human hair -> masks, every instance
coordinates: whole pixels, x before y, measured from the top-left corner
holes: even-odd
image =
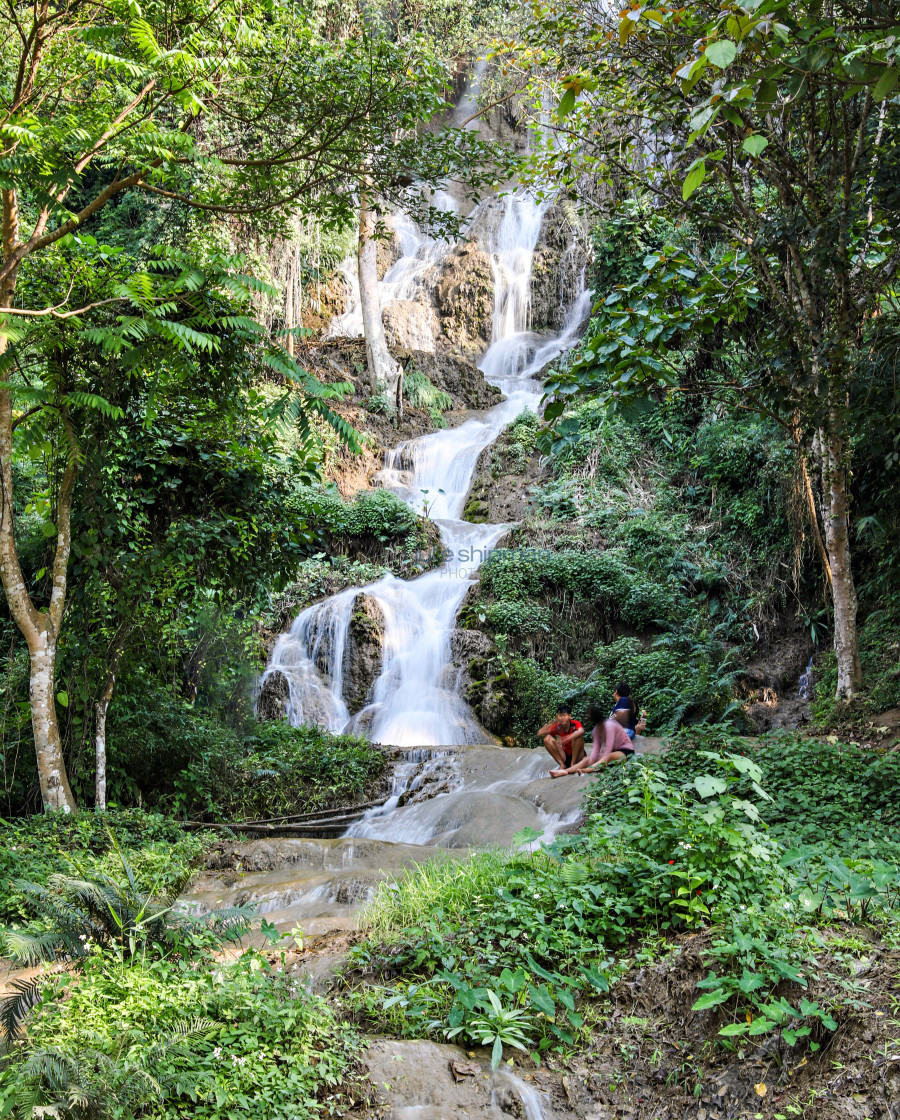
[[[587,720],[592,725],[602,724],[606,718],[602,711],[595,704],[591,704],[587,709]]]
[[[565,703],[560,703],[556,710],[556,715],[570,715],[571,713],[569,705]]]
[[[615,690],[621,698],[630,698],[630,688],[628,684],[624,682],[617,685]]]

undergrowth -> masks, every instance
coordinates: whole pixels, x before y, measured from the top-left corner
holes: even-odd
[[[0,925],[22,921],[34,915],[31,905],[16,882],[21,880],[45,885],[51,875],[71,871],[74,860],[87,872],[109,872],[119,862],[112,836],[130,863],[141,888],[164,894],[182,884],[211,841],[209,833],[188,833],[175,821],[161,815],[136,809],[109,809],[104,815],[85,810],[67,814],[57,813],[0,822]]]
[[[352,952],[353,970],[346,977],[359,1020],[367,1026],[415,1037],[460,1038],[491,1046],[495,1064],[507,1046],[528,1048],[536,1058],[550,1049],[567,1053],[585,1040],[594,1005],[632,964],[665,953],[681,933],[712,929],[703,958],[709,972],[697,988],[694,1010],[711,1015],[710,1035],[727,1047],[743,1036],[771,1035],[779,1052],[792,1058],[819,1049],[853,1008],[857,992],[823,1001],[810,995],[827,929],[838,921],[900,928],[900,850],[865,843],[854,827],[844,828],[852,843],[844,849],[839,832],[830,845],[807,843],[806,825],[822,819],[810,792],[792,800],[787,765],[770,765],[789,751],[767,755],[765,743],[753,755],[735,741],[686,743],[660,759],[645,758],[605,771],[587,795],[585,831],[534,852],[478,853],[463,863],[447,861],[408,872],[398,885],[382,887],[366,914],[369,938]],[[870,772],[869,781],[852,779],[834,791],[834,809],[861,828],[876,802],[890,807],[896,799],[898,774]],[[802,763],[821,775],[823,758],[817,743]],[[892,825],[890,811],[884,820],[885,836]],[[841,773],[839,760],[828,771]]]
[[[191,760],[176,782],[178,808],[185,814],[230,821],[295,814],[359,801],[376,786],[388,763],[384,751],[359,736],[333,734],[311,726],[293,727],[283,719],[254,725],[233,750],[227,750],[220,741],[213,750]]]
[[[271,966],[266,956],[250,948],[231,960],[221,957],[225,942],[239,938],[249,926],[247,913],[231,912],[192,919],[141,894],[128,861],[121,858],[118,879],[81,870],[79,877],[52,876],[47,890],[30,890],[37,911],[33,933],[8,932],[4,948],[58,965],[16,985],[14,1013],[5,1014],[6,1046],[0,1060],[0,1114],[20,1120],[45,1115],[75,1120],[124,1120],[135,1116],[216,1120],[257,1113],[283,1120],[342,1114],[340,1088],[359,1049],[353,1029],[339,1023],[326,1003]],[[24,1031],[18,1027],[22,1015],[28,1015]]]

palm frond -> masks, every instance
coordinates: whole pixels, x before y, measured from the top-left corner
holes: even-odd
[[[0,1004],[0,1028],[8,1040],[17,1036],[22,1021],[39,1000],[46,979],[42,976],[37,976],[29,979],[16,979],[11,982],[12,993],[4,998]]]

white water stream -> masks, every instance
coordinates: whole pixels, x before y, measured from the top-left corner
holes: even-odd
[[[529,331],[531,264],[545,208],[523,194],[483,203],[472,216],[484,248],[490,253],[495,281],[493,341],[479,364],[487,380],[501,389],[507,399],[481,416],[400,445],[388,452],[380,481],[420,512],[426,499],[441,532],[445,558],[441,566],[410,582],[389,575],[363,589],[379,604],[384,616],[383,664],[366,706],[352,718],[343,697],[343,667],[354,602],[362,588],[349,589],[303,611],[277,642],[263,680],[274,672],[283,674],[289,685],[288,717],[293,724],[316,723],[331,730],[363,732],[374,742],[403,746],[420,746],[485,743],[487,736],[458,692],[450,654],[450,639],[459,607],[479,568],[509,526],[467,523],[460,516],[479,455],[523,409],[535,409],[542,391],[533,376],[571,344],[589,309],[590,294],[583,290],[571,308],[564,331],[552,339],[542,339]],[[394,218],[404,254],[385,275],[380,287],[382,301],[416,299],[427,272],[449,246],[422,236],[407,217]],[[337,329],[355,334],[357,309],[352,300]]]

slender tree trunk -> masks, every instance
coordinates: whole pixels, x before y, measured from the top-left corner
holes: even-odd
[[[106,811],[106,794],[107,782],[106,759],[106,721],[108,709],[112,697],[115,681],[115,675],[110,673],[100,697],[95,704],[95,811]]]
[[[286,348],[290,357],[294,358],[295,348],[295,340],[292,332],[294,325],[294,293],[295,273],[294,269],[295,253],[294,246],[291,244],[291,254],[288,266],[286,293],[285,323],[288,332],[286,338]]]
[[[57,549],[53,569],[53,589],[50,606],[46,611],[36,611],[28,593],[16,550],[14,527],[12,470],[12,397],[8,390],[0,389],[0,538],[0,577],[11,614],[28,645],[30,661],[29,697],[38,771],[43,805],[46,810],[72,811],[75,804],[66,773],[55,708],[55,674],[59,628],[65,597],[65,574],[70,545],[70,514],[74,467],[66,468],[59,496]],[[0,355],[5,348],[5,339],[0,338]]]
[[[821,432],[820,441],[823,457],[823,470],[825,541],[831,569],[834,610],[834,645],[838,669],[836,699],[850,700],[858,691],[862,683],[857,624],[858,601],[851,566],[847,450],[839,429],[840,420],[832,416],[832,432]]]
[[[9,389],[0,388],[0,577],[11,616],[26,640],[30,659],[29,695],[38,773],[44,809],[70,811],[76,807],[66,772],[55,707],[55,674],[58,640],[65,602],[67,569],[71,543],[71,507],[76,465],[70,462],[64,472],[57,500],[57,545],[52,568],[52,586],[50,602],[46,610],[36,610],[28,592],[16,549],[12,466],[13,444],[13,398]],[[2,236],[3,258],[7,260],[18,244],[18,209],[15,191],[2,191]],[[0,312],[11,306],[15,288],[14,271],[0,285]],[[7,351],[8,338],[0,332],[0,357]]]
[[[818,554],[822,563],[824,572],[829,588],[833,587],[833,579],[827,550],[820,529],[816,502],[805,455],[796,424],[793,430],[795,446],[804,486],[804,492],[806,500],[811,529]]]
[[[130,629],[130,621],[123,620],[117,628],[110,645],[108,653],[108,675],[98,699],[95,704],[95,811],[106,811],[107,764],[106,749],[106,720],[115,685],[116,675]]]
[[[363,184],[360,191],[360,220],[358,246],[358,267],[360,298],[366,347],[367,363],[371,388],[374,393],[383,388],[391,397],[396,395],[401,368],[389,352],[385,338],[378,291],[375,232],[376,226],[376,214],[372,208],[367,186]]]

